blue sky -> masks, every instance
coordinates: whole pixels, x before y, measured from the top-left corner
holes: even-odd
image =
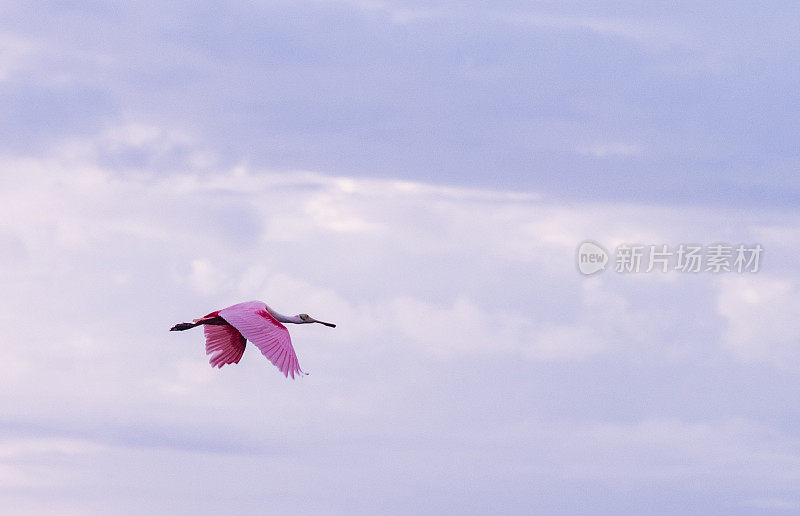
[[[799,375],[800,309],[797,116],[799,7],[789,1],[758,8],[718,3],[535,2],[425,2],[353,1],[205,3],[3,3],[0,16],[0,339],[5,358],[0,363],[0,503],[19,514],[244,513],[356,514],[461,513],[791,513],[800,508],[800,418],[795,395]],[[290,328],[301,365],[312,376],[288,382],[252,347],[237,366],[211,370],[198,332],[168,333],[171,325],[250,298],[264,300],[282,313],[306,312],[339,326]],[[575,268],[575,248],[587,238],[604,244],[759,243],[766,249],[758,274],[603,273],[583,278]]]
[[[217,152],[224,163],[248,162],[257,166],[334,171],[341,174],[532,189],[563,197],[729,204],[796,204],[797,119],[791,108],[798,85],[797,58],[798,6],[792,2],[772,2],[769,8],[704,2],[644,6],[637,2],[588,2],[396,3],[376,1],[318,1],[314,2],[232,2],[225,6],[191,3],[109,4],[105,2],[12,3],[4,8],[7,69],[3,90],[2,147],[26,150],[68,135],[89,135],[121,119],[167,124],[186,130]]]

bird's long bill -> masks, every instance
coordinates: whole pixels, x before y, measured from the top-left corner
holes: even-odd
[[[314,322],[319,323],[326,326],[334,328],[336,327],[336,324],[325,322],[319,320],[313,319]]]

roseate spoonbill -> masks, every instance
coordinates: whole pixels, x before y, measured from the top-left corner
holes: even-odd
[[[337,325],[313,319],[307,313],[291,316],[282,315],[260,301],[251,301],[238,304],[213,312],[190,323],[179,323],[172,327],[169,331],[182,331],[203,325],[206,341],[206,354],[211,355],[210,362],[211,366],[220,368],[224,365],[239,362],[245,349],[246,340],[250,340],[285,376],[291,375],[294,380],[295,373],[307,374],[301,370],[287,329],[282,323],[293,323],[298,324],[319,323],[333,328]]]

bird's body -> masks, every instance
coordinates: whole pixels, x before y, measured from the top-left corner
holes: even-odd
[[[285,376],[294,378],[296,374],[307,374],[300,369],[288,330],[282,323],[293,323],[297,324],[318,323],[335,328],[334,324],[315,320],[306,314],[301,314],[294,316],[285,316],[273,310],[262,301],[251,301],[234,305],[208,314],[190,323],[179,323],[172,327],[170,331],[182,331],[203,325],[206,341],[206,354],[211,355],[210,364],[214,367],[221,367],[227,364],[238,363],[244,351],[246,340],[251,341]]]

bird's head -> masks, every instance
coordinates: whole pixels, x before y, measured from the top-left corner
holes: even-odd
[[[336,327],[336,325],[332,323],[325,322],[317,320],[311,317],[307,314],[299,314],[298,316],[304,324],[305,323],[317,323],[330,327]]]

